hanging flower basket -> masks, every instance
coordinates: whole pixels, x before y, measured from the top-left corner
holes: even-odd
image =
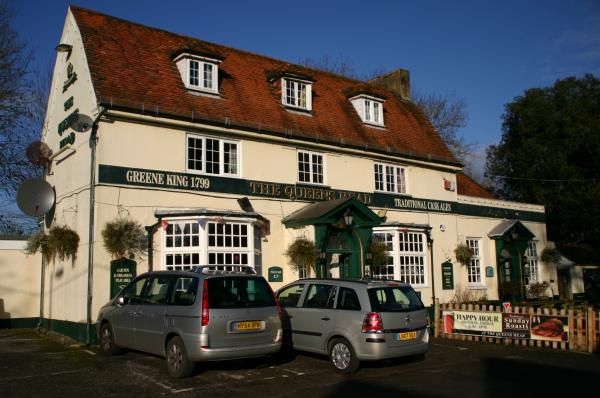
[[[106,251],[111,254],[114,259],[141,257],[145,255],[147,251],[147,236],[141,224],[134,220],[121,218],[116,219],[107,223],[102,231],[102,235]]]
[[[457,262],[458,262],[463,265],[468,265],[470,261],[473,254],[472,250],[465,244],[460,242],[454,250],[454,252]]]
[[[60,261],[71,260],[73,263],[76,259],[80,238],[76,232],[67,226],[53,226],[47,234],[40,232],[30,237],[25,250],[26,254],[34,254],[40,251],[46,263],[55,262],[57,256]]]
[[[557,249],[555,248],[550,247],[546,246],[542,251],[540,257],[541,261],[547,264],[556,264],[560,262],[561,256]]]
[[[375,239],[373,239],[369,247],[368,252],[371,258],[371,265],[375,266],[379,266],[386,265],[387,261],[388,253],[387,246],[385,243]]]
[[[297,238],[288,248],[285,253],[289,260],[293,268],[297,271],[300,269],[314,269],[317,256],[316,247],[313,242],[305,238]]]

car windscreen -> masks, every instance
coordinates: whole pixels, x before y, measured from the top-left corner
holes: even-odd
[[[226,277],[216,277],[208,279],[208,296],[211,309],[226,308],[241,308],[256,307],[275,306],[276,304],[270,287],[263,277],[244,277],[228,276]]]
[[[372,309],[375,312],[402,312],[419,310],[424,308],[424,305],[412,287],[408,286],[391,286],[379,286],[368,289],[368,293]]]

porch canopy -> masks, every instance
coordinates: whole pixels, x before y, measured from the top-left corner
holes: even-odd
[[[282,223],[289,228],[298,228],[313,224],[315,231],[315,244],[319,254],[319,263],[317,267],[317,277],[327,277],[330,273],[328,260],[333,255],[339,255],[344,259],[339,272],[340,277],[361,278],[364,274],[365,260],[367,251],[372,239],[372,228],[379,225],[385,220],[355,198],[345,198],[335,200],[312,203],[292,213],[283,219]]]
[[[490,231],[488,235],[491,239],[520,240],[524,241],[528,241],[534,238],[535,236],[531,231],[518,220],[505,220],[501,222]]]
[[[384,218],[380,217],[361,202],[354,198],[344,198],[334,200],[312,203],[290,214],[282,220],[283,224],[288,228],[296,228],[308,225],[336,224],[342,219],[345,214],[349,214],[353,216],[353,225],[361,227],[364,226],[377,226],[383,222]]]

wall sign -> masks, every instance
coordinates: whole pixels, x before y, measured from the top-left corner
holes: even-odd
[[[284,184],[208,175],[203,175],[156,170],[132,168],[100,164],[98,178],[99,183],[135,186],[142,186],[176,190],[217,192],[248,196],[277,198],[298,201],[310,202],[349,198],[355,198],[365,205],[384,208],[449,214],[482,215],[488,217],[507,218],[531,221],[544,221],[546,215],[542,213],[497,208],[486,206],[466,205],[461,203],[401,196],[391,194],[338,190],[325,187],[319,187],[296,184]]]
[[[67,90],[71,85],[77,81],[77,74],[74,70],[72,63],[69,63],[67,67],[67,79],[63,84],[63,93],[67,91]]]
[[[494,268],[492,266],[488,266],[484,269],[486,269],[486,277],[491,278],[493,278],[494,274]]]
[[[136,277],[137,269],[137,265],[135,261],[126,259],[120,259],[111,261],[110,266],[111,270],[110,275],[110,296],[112,299],[116,295],[130,282]]]
[[[272,266],[274,267],[269,267],[268,272],[268,281],[271,282],[283,282],[283,270],[281,267],[277,266]]]
[[[78,121],[79,113],[79,109],[75,109],[63,120],[58,125],[58,133],[61,137],[64,132],[70,128],[74,122]],[[77,81],[77,74],[74,70],[73,64],[69,63],[67,66],[67,78],[63,84],[63,93],[66,92],[69,87]],[[75,140],[75,134],[72,132],[59,141],[59,148],[62,148],[69,144],[74,144]],[[74,104],[74,97],[70,96],[64,103],[63,106],[65,112],[71,109]]]
[[[447,262],[442,263],[441,268],[442,266],[442,286],[443,290],[453,290],[454,288],[453,273],[453,265],[451,262],[447,261]]]
[[[496,337],[503,338],[539,340],[559,342],[569,342],[569,318],[564,316],[520,314],[493,312],[451,311],[442,311],[442,329],[444,333]]]

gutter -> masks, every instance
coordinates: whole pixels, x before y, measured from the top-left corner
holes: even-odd
[[[89,214],[88,249],[88,276],[87,299],[87,311],[86,334],[86,344],[91,346],[92,338],[92,313],[93,291],[93,265],[94,253],[93,249],[94,243],[95,213],[95,200],[96,166],[97,131],[100,118],[105,113],[105,108],[100,107],[100,111],[94,120],[92,126],[89,142],[91,152],[90,159],[90,191]]]

